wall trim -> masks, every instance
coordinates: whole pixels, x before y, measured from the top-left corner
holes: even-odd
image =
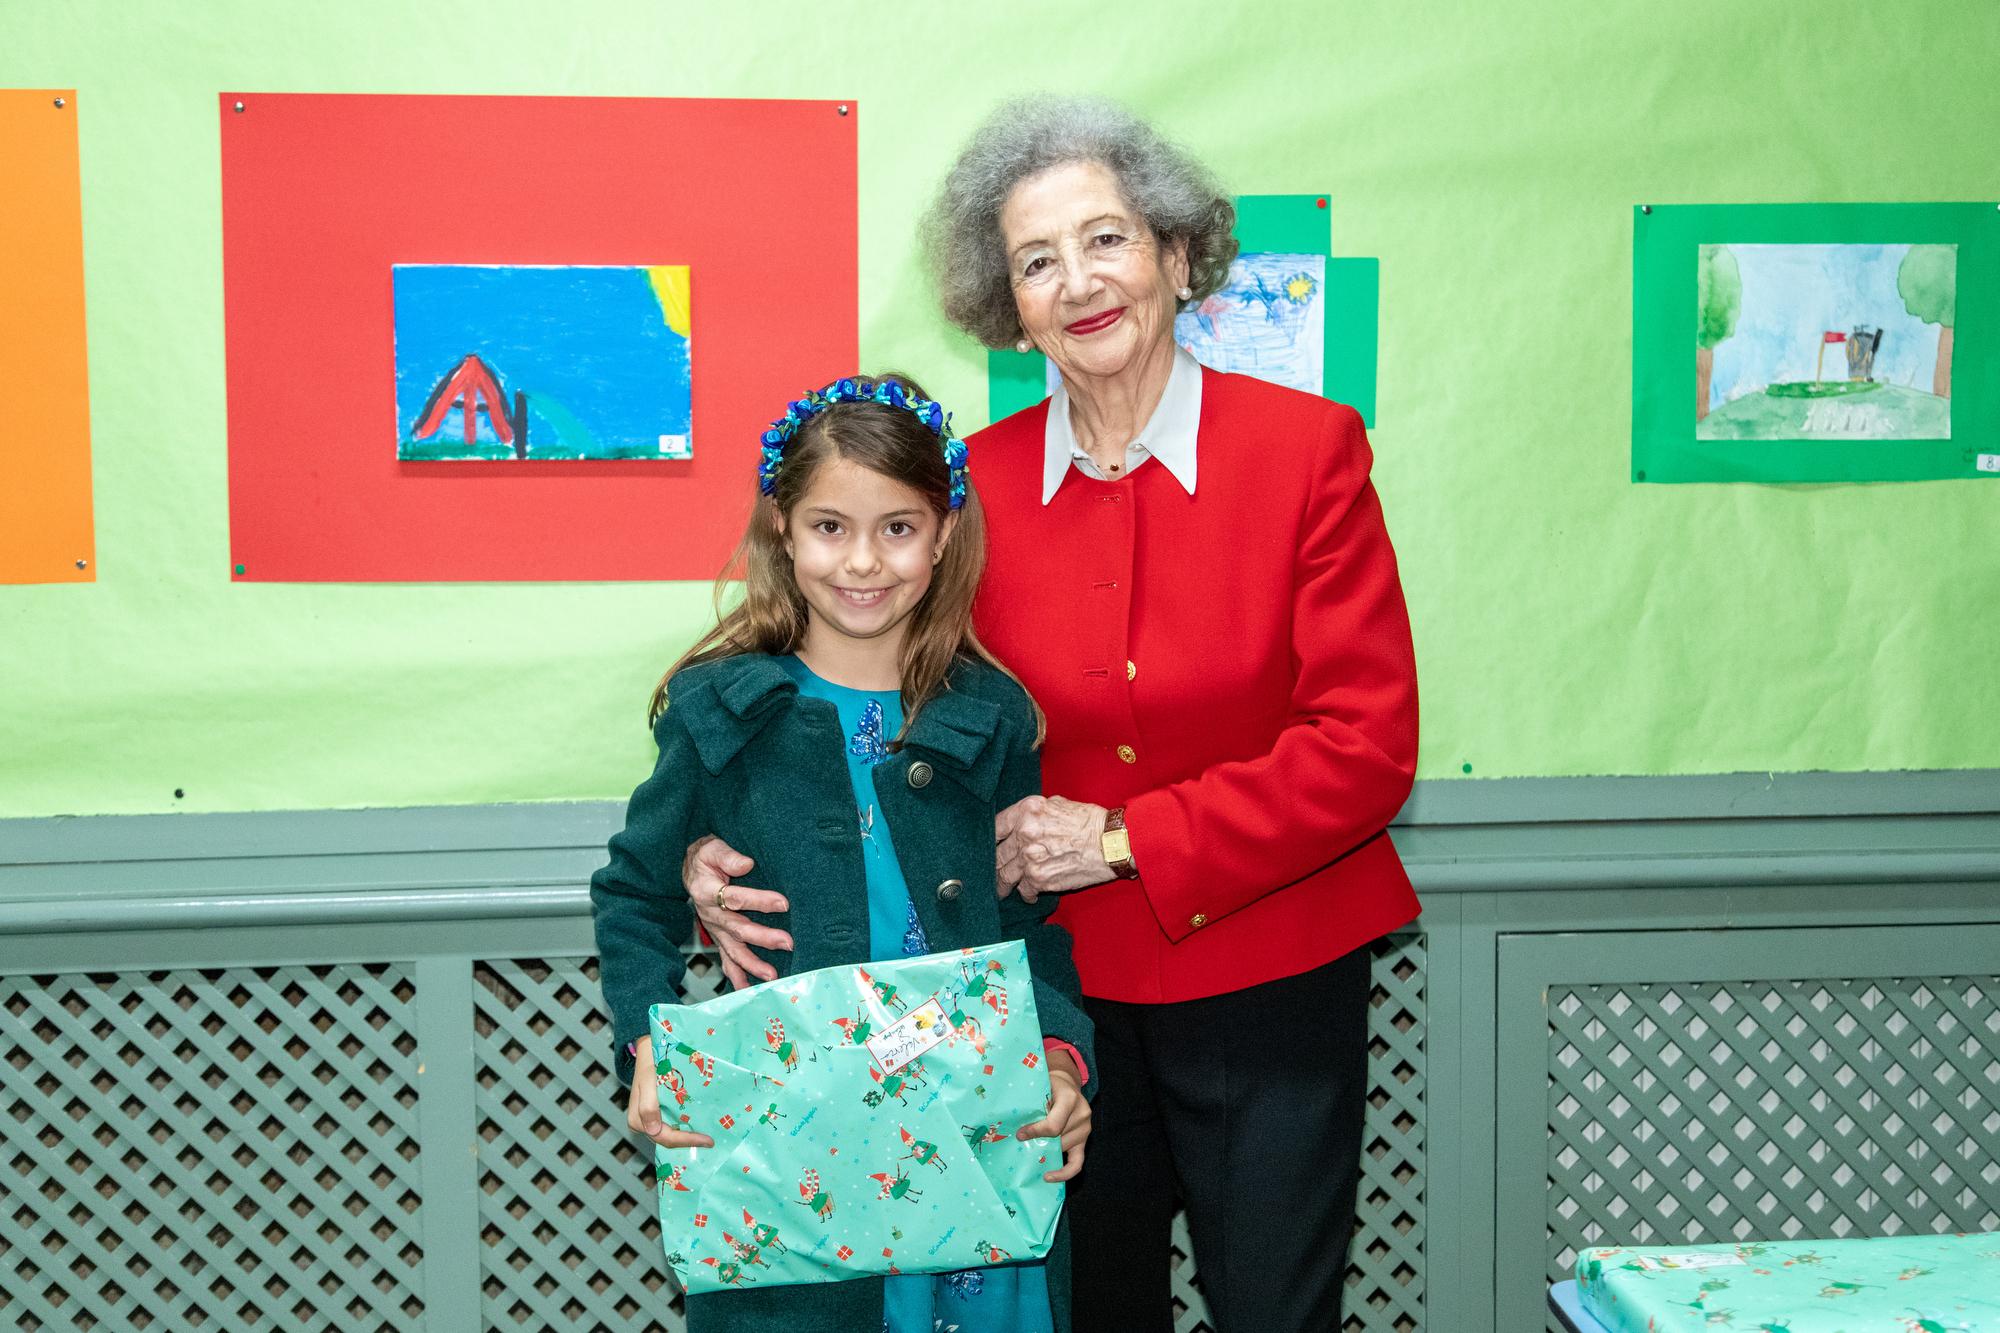
[[[69,817],[0,821],[0,935],[562,917],[588,913],[584,885],[622,815],[622,802],[594,801],[359,810]],[[1391,833],[1422,894],[1606,888],[1760,888],[1836,884],[2000,884],[2000,769],[1953,772],[1744,774],[1643,778],[1539,778],[1423,781]]]

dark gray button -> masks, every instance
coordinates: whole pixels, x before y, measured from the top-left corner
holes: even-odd
[[[958,899],[963,889],[963,881],[953,878],[942,882],[936,889],[936,897],[942,902],[951,902]]]
[[[927,762],[917,761],[910,766],[907,773],[907,781],[909,786],[914,789],[922,789],[930,783],[933,775],[932,767]]]

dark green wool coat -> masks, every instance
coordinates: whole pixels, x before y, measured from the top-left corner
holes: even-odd
[[[782,976],[868,961],[870,937],[863,853],[840,723],[832,702],[802,697],[786,668],[768,655],[743,655],[687,668],[669,682],[670,707],[657,722],[658,765],[631,798],[624,829],[610,843],[608,864],[591,879],[596,937],[619,1086],[628,1089],[635,1069],[625,1045],[646,1033],[649,1006],[678,1001],[685,965],[679,945],[693,934],[694,916],[679,876],[686,847],[711,832],[757,863],[745,883],[785,894],[791,910],[751,918],[790,932],[796,951],[758,951]],[[1041,788],[1032,706],[1021,687],[997,669],[969,660],[954,667],[947,689],[919,711],[900,748],[873,769],[879,814],[885,819],[920,922],[936,952],[1018,938],[1025,943],[1043,1032],[1074,1044],[1092,1066],[1091,1024],[1084,1014],[1067,932],[1048,921],[1056,900],[997,899],[992,822],[999,811]],[[874,1333],[881,1328],[883,1293],[880,1278],[834,1284],[745,1289],[688,1298],[689,1333]],[[1048,1280],[1059,1331],[1070,1327],[1066,1222],[1048,1258]]]

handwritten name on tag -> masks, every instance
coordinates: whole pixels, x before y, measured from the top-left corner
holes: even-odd
[[[865,1041],[868,1048],[885,1074],[893,1074],[955,1034],[939,1002],[934,997]]]

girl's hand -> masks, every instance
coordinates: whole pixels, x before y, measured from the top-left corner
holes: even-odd
[[[1105,807],[1055,797],[1029,796],[1002,811],[996,819],[997,890],[1000,897],[1017,890],[1024,901],[1032,903],[1043,893],[1061,893],[1096,885],[1116,878],[1103,855],[1102,839],[1108,812]]]
[[[663,1120],[659,1103],[659,1088],[649,1037],[639,1038],[635,1049],[637,1064],[628,1102],[628,1126],[664,1148],[714,1147],[713,1139],[706,1135],[668,1127]]]
[[[1082,1091],[1082,1079],[1074,1060],[1066,1051],[1051,1049],[1046,1054],[1051,1093],[1048,1112],[1044,1119],[1021,1128],[1015,1136],[1022,1140],[1043,1137],[1059,1137],[1065,1163],[1060,1169],[1044,1173],[1045,1182],[1062,1182],[1074,1178],[1083,1167],[1086,1141],[1090,1133],[1092,1110]]]
[[[683,885],[700,922],[720,950],[723,971],[732,988],[741,989],[751,984],[750,977],[765,981],[776,979],[778,970],[752,952],[752,946],[789,951],[795,946],[789,933],[752,922],[741,913],[748,911],[771,913],[788,911],[788,901],[783,895],[732,883],[734,877],[751,872],[755,863],[710,834],[689,845],[682,865]]]

